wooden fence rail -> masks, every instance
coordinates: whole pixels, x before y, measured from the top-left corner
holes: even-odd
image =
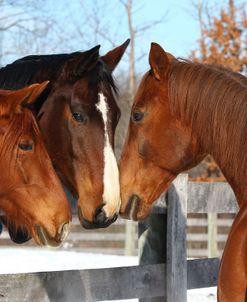
[[[162,196],[157,202],[152,213],[147,220],[139,224],[139,248],[140,266],[100,269],[20,274],[0,275],[0,302],[34,301],[39,302],[67,302],[111,300],[122,299],[138,298],[145,302],[150,301],[187,302],[187,289],[192,289],[205,287],[216,286],[219,263],[218,258],[187,260],[186,251],[186,219],[187,213],[233,213],[238,210],[233,192],[226,183],[189,183],[186,175],[180,175],[174,182],[167,194]]]
[[[0,301],[24,302],[37,301],[48,302],[52,301],[67,302],[74,302],[83,301],[87,302],[105,300],[127,299],[136,298],[166,297],[167,292],[164,285],[166,282],[166,264],[153,264],[151,265],[145,265],[103,269],[78,270],[68,271],[22,274],[0,275]],[[187,276],[188,282],[188,289],[216,286],[217,272],[219,263],[219,259],[205,260],[200,259],[196,260],[189,260]]]

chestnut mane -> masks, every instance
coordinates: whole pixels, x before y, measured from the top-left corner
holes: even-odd
[[[168,90],[170,107],[173,114],[183,121],[186,125],[190,126],[192,130],[197,136],[201,144],[207,152],[213,154],[217,161],[226,162],[234,175],[238,173],[243,176],[247,168],[247,79],[242,75],[221,67],[189,62],[190,61],[174,60],[171,64],[171,68],[168,75]]]

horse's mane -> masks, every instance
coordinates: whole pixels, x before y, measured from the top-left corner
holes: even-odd
[[[33,55],[21,58],[12,63],[7,65],[0,69],[0,86],[1,88],[13,90],[22,88],[26,86],[35,82],[41,82],[45,80],[50,80],[51,82],[57,79],[60,74],[63,67],[66,62],[79,56],[83,55],[83,52],[72,52],[74,53],[66,54],[38,55]],[[110,71],[108,69],[106,64],[99,58],[90,70],[85,70],[81,77],[91,74],[90,83],[88,84],[92,85],[101,83],[106,84],[110,84],[110,86],[116,93],[117,89]],[[85,60],[87,59],[85,56]],[[67,75],[68,77],[71,75]]]
[[[89,73],[90,80],[89,82],[89,86],[93,87],[92,88],[96,85],[100,85],[101,84],[104,86],[110,85],[110,86],[116,94],[117,92],[118,94],[118,89],[115,82],[113,77],[106,64],[100,58],[92,70]]]
[[[235,173],[246,170],[247,166],[247,78],[222,67],[203,64],[182,60],[175,60],[171,63],[171,67],[168,77],[168,85],[169,101],[172,112],[182,120],[186,124],[191,126],[192,131],[196,133],[202,145],[207,147],[207,152],[213,154],[219,160],[229,163],[232,169],[235,169]],[[239,162],[236,168],[236,158]]]
[[[36,74],[44,74],[47,80],[56,78],[60,70],[62,65],[69,59],[77,55],[78,53],[65,54],[45,55],[33,55],[24,57],[13,62],[0,69],[0,87],[5,89],[9,89],[13,90],[22,88],[25,86],[29,85]]]

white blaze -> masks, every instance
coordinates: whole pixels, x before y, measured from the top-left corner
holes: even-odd
[[[112,147],[110,143],[109,138],[107,127],[107,118],[108,106],[105,97],[102,93],[98,93],[99,101],[96,105],[96,107],[100,112],[102,114],[102,118],[104,123],[104,166],[103,183],[104,187],[103,196],[103,202],[105,203],[104,210],[108,218],[110,218],[119,211],[121,202],[120,197],[119,171],[117,163]]]

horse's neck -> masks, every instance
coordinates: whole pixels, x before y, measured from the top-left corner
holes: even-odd
[[[241,171],[239,174],[232,171],[231,166],[236,165],[233,161],[233,163],[224,163],[219,159],[215,158],[216,161],[223,173],[226,179],[232,188],[236,196],[239,205],[247,203],[247,187],[245,183],[246,181],[242,175],[245,174]],[[245,168],[246,173],[247,175],[247,171]]]
[[[175,62],[171,70],[171,78],[169,82],[169,92],[171,103],[171,107],[175,114],[180,115],[187,125],[191,125],[191,130],[197,139],[201,154],[211,154],[219,165],[226,178],[233,188],[237,196],[239,201],[246,199],[247,203],[247,186],[244,185],[247,172],[247,78],[229,71],[221,70],[219,68],[206,66],[198,64]]]
[[[195,134],[202,148],[203,153],[207,153],[212,155],[216,161],[235,192],[240,203],[244,200],[247,202],[247,187],[245,184],[245,179],[247,175],[247,81],[245,77],[231,72],[221,72],[213,68],[204,70],[203,66],[200,73],[195,78],[195,71],[191,72],[194,85],[187,87],[188,92],[182,99],[182,104],[186,105],[184,112],[186,118],[191,120],[192,130]],[[181,88],[190,83],[187,79],[185,84],[181,85]],[[184,83],[185,79],[182,78],[180,83]],[[205,83],[202,87],[202,79]]]
[[[242,144],[235,142],[240,137],[234,137],[229,133],[237,133],[239,126],[237,120],[231,124],[230,129],[228,128],[229,132],[222,135],[225,138],[219,137],[211,144],[210,149],[208,149],[208,146],[202,144],[203,148],[207,153],[211,154],[219,166],[223,173],[225,177],[231,186],[238,200],[239,204],[247,202],[247,186],[245,185],[247,173],[247,153],[246,144]],[[247,140],[247,128],[246,130],[246,142]],[[234,148],[228,148],[230,147],[234,146]]]

